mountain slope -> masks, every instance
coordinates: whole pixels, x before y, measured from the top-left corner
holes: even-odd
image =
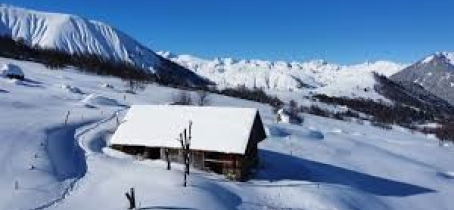
[[[131,63],[140,68],[151,73],[155,73],[163,76],[186,81],[191,84],[203,84],[207,82],[188,70],[165,59],[148,49],[132,38],[120,31],[110,26],[100,22],[85,19],[77,16],[65,14],[40,12],[6,5],[0,5],[0,35],[10,37],[15,40],[20,40],[29,46],[50,49],[54,49],[71,54],[93,55],[97,55],[112,61],[119,62],[119,61]]]
[[[0,33],[3,35],[8,35],[17,40],[21,39],[31,46],[38,46],[44,48],[58,49],[69,53],[94,54],[118,61],[128,61],[135,64],[139,64],[142,67],[153,71],[153,66],[159,62],[158,56],[154,53],[141,45],[135,40],[123,33],[105,24],[99,22],[87,20],[80,17],[65,14],[51,13],[46,13],[9,6],[0,5]]]
[[[454,53],[443,52],[439,52],[432,55],[414,64],[395,74],[391,76],[391,79],[402,84],[407,86],[414,85],[420,86],[435,95],[447,101],[453,105],[454,103]]]
[[[243,85],[250,88],[263,88],[267,90],[290,91],[308,91],[321,93],[329,95],[357,97],[369,97],[373,98],[380,97],[372,91],[375,84],[373,72],[389,76],[397,72],[405,67],[405,65],[391,62],[383,61],[353,65],[340,65],[328,63],[324,61],[318,60],[307,62],[291,62],[277,61],[277,62],[258,60],[237,60],[230,58],[225,58],[209,60],[203,59],[189,55],[174,55],[168,52],[157,52],[158,54],[192,70],[198,74],[207,78],[219,85],[219,86],[234,87]]]
[[[80,73],[70,66],[62,71],[53,71],[38,63],[0,58],[0,66],[9,63],[19,66],[25,73],[27,80],[22,82],[0,77],[0,195],[0,209],[94,210],[101,209],[127,209],[128,202],[124,195],[133,186],[141,209],[175,209],[258,210],[269,209],[348,210],[357,209],[388,210],[419,209],[452,210],[454,167],[452,160],[454,149],[451,143],[442,148],[434,138],[396,126],[391,130],[383,130],[364,123],[348,122],[307,115],[302,126],[275,122],[276,117],[271,106],[214,94],[210,95],[212,106],[249,107],[258,108],[269,137],[259,144],[260,166],[248,182],[231,182],[214,173],[191,169],[187,188],[183,187],[183,166],[172,162],[172,169],[167,171],[165,162],[160,160],[145,160],[140,157],[128,156],[106,147],[112,134],[118,125],[117,117],[122,121],[127,106],[134,104],[169,104],[180,90],[149,84],[144,91],[136,94],[124,94],[125,87],[120,79]],[[69,110],[70,114],[66,125],[63,124]],[[313,133],[320,133],[324,138],[316,137]],[[94,93],[99,100],[92,100]],[[150,132],[157,128],[150,127]]]

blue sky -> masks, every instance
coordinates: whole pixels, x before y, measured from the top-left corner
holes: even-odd
[[[448,0],[272,0],[116,0],[3,0],[4,3],[40,10],[75,14],[108,23],[132,36],[153,50],[169,50],[176,53],[192,54],[208,58],[219,57],[252,58],[275,60],[299,60],[324,59],[328,61],[346,64],[383,59],[401,62],[412,62],[436,51],[454,51],[454,0]]]

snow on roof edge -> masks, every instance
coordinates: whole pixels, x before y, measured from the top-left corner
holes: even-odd
[[[108,144],[115,145],[121,145],[174,148],[180,148],[179,142],[176,139],[179,133],[188,126],[189,119],[193,121],[193,137],[191,147],[192,150],[211,151],[236,154],[245,154],[253,126],[257,115],[260,117],[258,110],[254,108],[220,107],[203,107],[189,106],[167,105],[133,105],[123,119],[127,120],[120,125]]]

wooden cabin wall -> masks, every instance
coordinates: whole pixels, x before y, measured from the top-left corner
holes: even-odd
[[[241,157],[241,180],[245,180],[246,179],[252,175],[252,170],[257,167],[259,163],[258,148],[258,143],[267,137],[264,134],[263,125],[260,119],[257,114],[250,135],[248,143],[246,150],[245,155]]]
[[[210,171],[225,175],[227,178],[240,181],[245,179],[249,173],[249,171],[255,164],[255,159],[250,157],[256,156],[254,152],[257,144],[251,144],[256,145],[248,149],[250,155],[229,154],[216,152],[196,151],[191,151],[191,166],[198,169]],[[165,148],[151,148],[140,146],[111,145],[112,148],[129,154],[151,159],[159,159],[166,160],[165,153]],[[169,157],[173,163],[183,163],[182,155],[183,151],[180,149],[169,149]]]
[[[171,162],[182,163],[183,163],[183,159],[182,156],[183,152],[179,149],[168,148],[169,154],[169,155]],[[160,159],[165,160],[166,160],[166,157],[165,152],[166,148],[160,148]]]
[[[141,146],[137,146],[115,145],[111,145],[111,148],[124,152],[124,153],[136,156],[139,156],[143,158],[152,159],[158,159],[160,158],[160,154],[159,153],[160,149],[158,148],[153,148]]]
[[[204,152],[200,151],[191,151],[191,158],[190,160],[193,167],[199,169],[205,170],[205,156]]]

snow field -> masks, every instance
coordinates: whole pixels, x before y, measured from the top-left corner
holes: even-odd
[[[230,182],[221,176],[203,171],[193,170],[189,178],[189,187],[182,188],[182,166],[173,163],[171,171],[165,170],[165,163],[161,161],[139,160],[105,147],[116,126],[116,111],[121,119],[130,104],[168,104],[177,90],[151,85],[146,90],[135,95],[127,94],[120,91],[124,86],[119,79],[82,74],[70,68],[63,71],[51,71],[39,64],[23,62],[0,58],[0,63],[14,63],[22,68],[30,81],[23,81],[27,85],[11,83],[8,79],[0,78],[0,106],[0,209],[125,209],[127,203],[124,194],[131,187],[135,187],[138,201],[142,209],[253,209],[335,209],[339,210],[360,209],[429,209],[450,210],[454,193],[452,158],[454,154],[453,146],[440,147],[437,142],[422,134],[408,132],[404,129],[383,130],[370,126],[305,115],[304,125],[276,124],[271,107],[261,104],[212,94],[213,106],[257,107],[263,118],[269,137],[260,144],[260,165],[255,177],[247,182]],[[93,107],[81,106],[81,101],[91,94],[96,94],[116,101],[122,106],[98,103]],[[84,94],[75,93],[61,88],[61,84],[79,88]],[[311,131],[324,135],[322,140],[313,137]],[[70,114],[67,126],[62,125],[69,110]],[[111,84],[114,88],[104,88],[101,84]],[[287,92],[283,97],[297,97]]]

